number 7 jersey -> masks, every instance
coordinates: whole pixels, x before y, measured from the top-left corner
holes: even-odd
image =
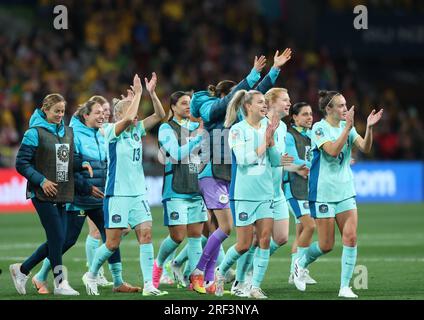
[[[332,127],[324,118],[313,125],[311,133],[311,144],[313,156],[310,172],[309,187],[309,201],[326,202],[338,202],[352,197],[356,195],[354,184],[353,174],[350,166],[352,146],[354,142],[359,136],[355,128],[351,129],[348,139],[337,157],[333,157],[326,153],[322,147],[324,143],[336,141],[342,133],[346,125],[346,121],[341,121],[339,127]]]
[[[142,142],[141,138],[146,135],[142,120],[137,122],[137,126],[132,126],[123,132],[118,136],[115,135],[115,124],[107,124],[103,127],[105,138],[108,169],[106,181],[105,196],[137,196],[146,194],[146,187],[143,167],[142,164]]]

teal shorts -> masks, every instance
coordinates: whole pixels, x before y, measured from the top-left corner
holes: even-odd
[[[338,202],[328,202],[330,203],[322,202],[309,202],[311,214],[312,217],[316,219],[325,218],[334,218],[338,214],[346,211],[355,209],[357,208],[356,203],[356,197],[352,197],[345,200]]]
[[[190,199],[168,199],[163,201],[164,211],[164,225],[167,226],[186,225],[195,223],[199,223],[208,221],[208,216],[206,208],[203,199],[194,200]]]
[[[291,213],[295,218],[295,222],[296,224],[300,224],[300,222],[299,218],[302,216],[306,215],[310,215],[310,212],[309,201],[305,200],[298,200],[294,198],[292,198],[288,200],[289,209]]]
[[[145,195],[138,196],[131,197],[121,196],[116,196],[106,197],[104,200],[104,213],[105,229],[126,228],[129,226],[133,229],[138,225],[145,222],[152,221],[152,215]]]
[[[274,219],[274,212],[273,208],[272,201],[253,201],[235,200],[230,201],[230,205],[233,216],[233,220],[237,227],[246,226],[254,224],[258,220],[268,218]]]
[[[274,220],[284,220],[289,219],[289,212],[288,205],[286,199],[282,199],[280,200],[274,201],[272,205],[273,206]]]

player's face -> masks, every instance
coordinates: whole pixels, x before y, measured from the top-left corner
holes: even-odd
[[[110,118],[110,104],[108,103],[104,103],[102,106],[104,114],[104,123],[108,123]]]
[[[278,113],[283,117],[287,116],[289,113],[291,105],[291,103],[289,95],[287,92],[282,92],[278,94],[278,95],[272,106],[275,110]]]
[[[296,126],[310,129],[312,126],[313,121],[313,117],[312,110],[310,106],[303,106],[300,111],[298,115],[293,114],[293,119],[294,121]]]
[[[247,104],[247,109],[250,114],[256,118],[263,118],[267,115],[268,111],[267,105],[266,105],[264,96],[261,94],[254,94],[252,98],[252,100],[251,104]]]
[[[51,107],[47,110],[44,110],[45,114],[46,114],[46,118],[49,123],[60,124],[63,118],[65,111],[65,102],[59,102]]]
[[[174,114],[178,116],[183,119],[186,119],[190,117],[190,105],[191,97],[187,95],[183,95],[185,96],[180,97],[177,102],[176,105],[173,106]]]
[[[331,111],[327,113],[332,116],[335,120],[341,121],[346,119],[347,111],[348,111],[345,98],[341,95],[336,95],[338,96],[334,97],[332,103],[333,107],[328,109]]]
[[[92,108],[90,114],[86,115],[84,115],[85,121],[86,126],[92,128],[101,128],[102,125],[104,121],[104,112],[103,108],[99,104],[95,104]]]

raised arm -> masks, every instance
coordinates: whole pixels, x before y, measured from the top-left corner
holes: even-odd
[[[115,125],[115,136],[118,136],[130,126],[136,118],[139,106],[142,93],[142,87],[140,79],[138,75],[136,74],[133,81],[133,86],[131,86],[134,95],[132,98],[131,103],[122,119],[118,121]]]
[[[159,131],[158,138],[161,149],[170,155],[170,157],[177,161],[181,161],[189,156],[190,152],[199,145],[202,140],[202,136],[200,133],[196,135],[196,137],[192,139],[186,144],[182,146],[179,145],[176,137],[174,132],[167,122],[161,125]]]
[[[225,116],[227,107],[229,102],[237,91],[242,90],[251,90],[260,78],[260,73],[266,65],[266,59],[263,55],[258,58],[255,55],[254,65],[251,71],[247,77],[240,82],[231,90],[229,94],[222,98],[205,103],[201,108],[200,111],[202,118],[205,122],[214,122],[224,118]]]
[[[381,109],[377,114],[375,110],[372,110],[371,114],[368,116],[365,137],[358,136],[354,143],[358,148],[361,152],[368,153],[372,150],[371,149],[373,141],[373,126],[377,123],[378,123],[381,118],[383,114],[383,109]]]
[[[274,56],[274,63],[272,67],[268,73],[256,87],[255,89],[265,94],[266,92],[274,86],[279,74],[281,69],[285,63],[291,59],[291,56],[292,52],[290,48],[286,48],[282,54],[279,54],[279,51],[277,50]]]
[[[154,110],[154,113],[143,120],[143,125],[146,131],[151,129],[158,124],[161,120],[165,118],[166,114],[162,105],[155,91],[157,83],[157,77],[155,72],[153,72],[150,82],[146,77],[145,79],[145,83],[147,91],[148,91],[152,101]]]
[[[318,147],[322,147],[323,150],[328,154],[333,157],[338,157],[343,147],[347,141],[349,137],[350,131],[353,127],[354,121],[354,106],[352,106],[350,110],[348,112],[346,118],[346,125],[342,133],[337,140],[333,142],[331,141],[326,141],[321,144],[318,144]],[[312,133],[315,134],[317,133]]]

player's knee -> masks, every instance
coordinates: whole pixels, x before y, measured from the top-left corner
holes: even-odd
[[[111,251],[116,251],[119,247],[119,241],[107,241],[106,244],[107,249]]]
[[[347,245],[348,246],[355,246],[357,241],[357,237],[355,233],[346,233],[348,234],[343,234],[343,244]]]
[[[259,240],[259,247],[264,248],[269,248],[270,246],[270,237],[265,235],[265,236],[260,237]]]
[[[128,229],[124,229],[122,232],[122,237],[124,237],[128,235],[130,233],[131,229],[132,228],[126,228]]]
[[[172,234],[171,237],[171,239],[175,242],[179,244],[184,240],[185,236],[184,234]]]
[[[331,243],[327,242],[329,243],[320,244],[320,248],[323,253],[327,253],[331,251],[332,251],[333,247],[334,247],[334,243]]]
[[[274,241],[280,246],[281,246],[287,243],[288,241],[288,235],[280,235],[276,237],[275,236]]]
[[[150,228],[148,229],[143,229],[141,233],[141,243],[151,243],[152,241],[152,237],[151,230]]]
[[[229,225],[220,226],[220,228],[223,232],[229,236],[231,233],[231,225],[227,224]]]
[[[237,252],[241,255],[242,255],[248,251],[250,246],[249,246],[246,244],[240,244],[236,249]]]
[[[102,239],[101,238],[101,235],[99,231],[96,229],[97,230],[93,230],[90,232],[90,236],[98,240]]]
[[[303,232],[307,232],[305,233],[312,235],[314,233],[315,229],[315,225],[314,221],[308,221],[308,222],[304,224],[303,229],[302,233]]]

